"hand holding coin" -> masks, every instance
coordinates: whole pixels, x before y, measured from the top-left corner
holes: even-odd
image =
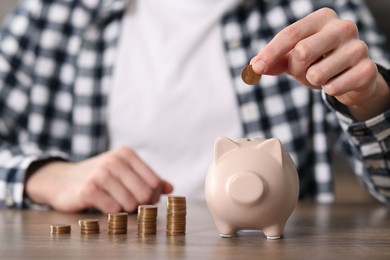
[[[244,82],[249,85],[254,85],[258,84],[261,78],[261,75],[257,74],[253,71],[252,65],[248,65],[244,67],[241,73],[241,77]]]

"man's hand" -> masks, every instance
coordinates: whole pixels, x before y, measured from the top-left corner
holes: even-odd
[[[317,89],[323,89],[328,95],[333,96],[340,102],[348,107],[352,115],[358,120],[365,120],[382,112],[390,107],[390,90],[383,78],[378,72],[375,63],[369,58],[367,45],[358,38],[358,31],[356,25],[351,21],[340,20],[334,11],[328,8],[323,8],[313,13],[282,30],[261,52],[252,59],[250,63],[257,74],[277,75],[283,73],[287,73],[306,86]]]
[[[173,191],[172,185],[161,179],[139,158],[135,152],[127,148],[119,148],[78,163],[72,163],[56,161],[45,164],[32,173],[26,184],[26,194],[35,202],[49,205],[54,209],[66,212],[75,212],[90,208],[95,208],[105,213],[113,212],[117,212],[122,210],[130,212],[136,210],[138,205],[143,204],[151,204],[156,203],[159,199],[161,194],[167,194]]]

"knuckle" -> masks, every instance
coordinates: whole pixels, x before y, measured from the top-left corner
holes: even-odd
[[[354,46],[355,53],[361,54],[363,57],[368,56],[368,48],[365,42],[361,40],[357,40],[359,41],[355,41]]]
[[[155,176],[151,177],[148,181],[148,183],[152,190],[157,190],[160,186],[160,179],[158,177]]]
[[[108,168],[117,167],[120,162],[120,159],[115,156],[111,155],[109,155],[102,158],[102,160],[100,162],[102,168]]]
[[[366,78],[368,80],[375,77],[377,74],[377,68],[374,62],[369,59],[367,59],[367,60],[363,62],[361,66],[362,66],[362,76],[363,74],[365,79]]]
[[[93,182],[89,181],[80,189],[80,197],[83,199],[93,197],[97,193],[98,189],[96,185]]]
[[[340,35],[344,35],[348,36],[357,37],[358,33],[357,25],[352,21],[350,20],[342,20],[344,21],[340,21],[338,27],[337,25],[338,32]]]
[[[298,59],[297,60],[297,61],[305,63],[310,59],[311,47],[307,44],[303,42],[299,42],[294,48],[294,58]]]
[[[100,169],[95,172],[95,173],[92,177],[91,183],[92,181],[94,184],[95,185],[104,185],[110,180],[111,176],[109,172],[103,169]]]
[[[319,11],[321,14],[327,17],[337,17],[337,13],[332,9],[328,7],[323,7],[325,8],[321,8]]]
[[[134,156],[135,153],[134,150],[129,148],[125,146],[123,146],[116,148],[114,151],[114,153],[119,155],[126,156]]]
[[[152,201],[153,195],[153,191],[150,189],[144,189],[142,193],[140,195],[140,202],[143,203],[148,203]]]
[[[125,146],[123,146],[116,148],[115,151],[116,152],[120,154],[124,154],[129,152],[130,150],[129,148]]]
[[[315,86],[320,86],[325,84],[326,82],[325,83],[324,73],[318,68],[309,68],[309,69],[307,72],[307,80],[312,84]]]

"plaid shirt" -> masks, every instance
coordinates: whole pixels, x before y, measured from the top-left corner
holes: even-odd
[[[122,17],[127,3],[123,0],[88,0],[72,1],[24,0],[7,20],[0,34],[0,206],[22,207],[28,204],[23,194],[26,170],[33,161],[51,158],[61,158],[73,161],[79,161],[103,152],[108,149],[107,118],[107,102]],[[327,6],[335,10],[341,18],[354,20],[358,25],[361,37],[369,47],[371,57],[378,63],[387,65],[382,46],[384,39],[377,34],[374,23],[366,7],[361,1],[345,0],[260,0],[256,1],[245,1],[240,7],[225,15],[222,21],[224,44],[237,99],[244,132],[247,137],[278,137],[291,155],[297,166],[300,179],[300,198],[309,197],[324,202],[333,201],[331,166],[331,151],[336,141],[349,156],[357,175],[372,194],[382,202],[390,202],[390,110],[366,122],[356,122],[334,107],[320,91],[307,89],[285,75],[263,77],[258,87],[243,85],[239,75],[242,68],[278,31],[320,7]],[[329,138],[330,133],[336,133],[338,138]]]

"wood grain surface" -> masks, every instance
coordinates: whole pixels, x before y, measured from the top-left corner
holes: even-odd
[[[284,238],[276,241],[267,240],[261,232],[239,232],[238,236],[233,238],[220,238],[205,204],[201,202],[194,202],[188,201],[187,232],[185,236],[168,237],[165,233],[165,203],[159,204],[158,227],[157,235],[152,235],[143,237],[136,235],[136,215],[132,214],[129,218],[129,229],[127,235],[107,235],[107,216],[100,214],[65,214],[53,211],[0,210],[0,259],[355,259],[390,259],[390,209],[386,206],[375,202],[365,203],[337,203],[330,205],[323,205],[307,202],[300,202],[287,223]],[[77,220],[84,218],[98,218],[100,222],[101,233],[97,235],[81,235]],[[55,223],[72,224],[72,231],[71,235],[50,235],[50,225]]]

